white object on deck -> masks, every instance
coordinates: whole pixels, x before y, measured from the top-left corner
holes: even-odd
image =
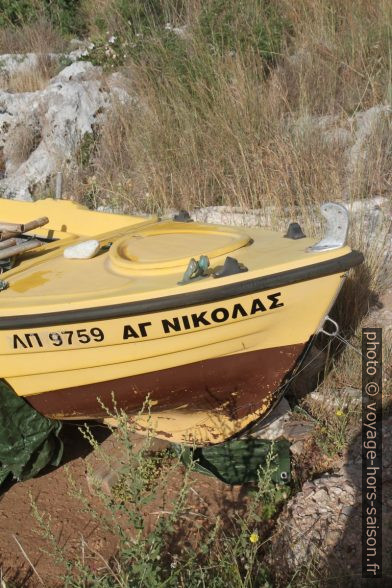
[[[100,248],[100,243],[96,240],[90,240],[67,247],[64,250],[64,257],[68,259],[89,259],[94,257]]]

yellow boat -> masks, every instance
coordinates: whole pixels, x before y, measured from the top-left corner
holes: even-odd
[[[153,426],[156,435],[173,441],[201,444],[217,443],[229,438],[268,413],[281,395],[284,385],[311,341],[320,328],[341,287],[348,269],[362,262],[362,255],[345,245],[348,220],[346,211],[341,205],[329,203],[321,208],[328,222],[327,236],[318,243],[302,235],[300,227],[292,223],[286,235],[259,228],[246,229],[197,223],[180,214],[172,221],[95,212],[69,201],[47,199],[29,203],[0,199],[0,220],[14,223],[46,215],[50,224],[32,232],[43,244],[39,249],[20,254],[16,266],[0,275],[0,377],[41,414],[56,419],[104,419],[114,397],[118,408],[135,418],[140,431]],[[147,395],[150,399],[151,416],[137,416]]]

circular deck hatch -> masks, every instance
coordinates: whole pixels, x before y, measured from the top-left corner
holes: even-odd
[[[206,255],[211,259],[230,253],[250,243],[250,237],[245,233],[236,229],[204,225],[194,223],[162,222],[122,238],[113,244],[109,253],[111,264],[116,268],[125,270],[150,269],[148,270],[171,268],[186,265],[191,257],[197,258],[201,255]]]

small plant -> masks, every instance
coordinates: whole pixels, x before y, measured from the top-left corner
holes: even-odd
[[[281,503],[289,497],[290,492],[288,487],[283,485],[279,485],[272,482],[272,473],[278,469],[274,462],[278,458],[273,449],[273,445],[271,445],[271,449],[267,456],[265,467],[260,470],[258,474],[258,485],[255,502],[263,504],[262,514],[265,519],[268,520],[274,516],[278,510]]]
[[[361,404],[360,390],[358,390],[358,397],[354,398],[345,393],[344,388],[336,386],[336,378],[341,378],[344,374],[345,363],[341,361],[327,374],[324,381],[317,390],[317,396],[305,398],[303,403],[308,409],[313,418],[315,425],[313,436],[315,443],[327,457],[331,458],[342,455],[359,423]]]
[[[83,23],[80,18],[79,7],[80,9],[80,0],[0,0],[0,28],[10,26],[22,26],[28,23],[34,22],[40,18],[45,17],[52,22],[56,29],[62,34],[79,34],[83,32]]]
[[[82,56],[82,60],[88,61],[97,66],[101,66],[108,70],[122,66],[129,54],[129,43],[121,38],[119,34],[108,34],[103,37],[97,37],[93,39],[88,49],[86,49]]]
[[[93,133],[85,133],[81,139],[76,156],[78,162],[82,168],[86,168],[90,163],[96,149],[97,141],[96,133],[92,132]]]
[[[350,413],[346,410],[337,409],[328,419],[322,419],[316,430],[316,442],[322,450],[327,456],[332,457],[337,454],[341,454],[348,443],[348,435],[350,420]]]
[[[275,515],[281,501],[287,498],[286,490],[271,483],[271,477],[275,469],[273,447],[269,454],[264,469],[260,470],[258,482],[248,494],[244,514],[235,513],[226,522],[221,513],[212,520],[190,501],[191,490],[195,482],[192,461],[184,468],[177,453],[166,451],[153,454],[151,450],[153,439],[150,432],[143,440],[135,437],[134,428],[128,421],[127,416],[117,409],[114,400],[111,414],[118,426],[112,430],[122,454],[115,457],[102,450],[87,427],[81,430],[94,449],[95,456],[107,465],[115,466],[120,473],[110,495],[104,493],[97,479],[93,489],[101,504],[99,512],[91,506],[89,499],[68,474],[70,491],[81,503],[83,508],[104,531],[115,535],[118,545],[116,556],[107,561],[81,537],[82,556],[70,559],[65,548],[60,546],[51,528],[51,520],[32,503],[33,513],[41,535],[46,539],[51,556],[64,567],[64,585],[74,587],[91,586],[138,586],[147,588],[176,587],[198,588],[205,586],[243,588],[270,587],[268,572],[263,564],[262,555],[271,516]],[[97,573],[86,562],[95,558],[101,562],[101,570]],[[143,410],[149,422],[149,404],[147,400]],[[195,527],[194,516],[204,521],[203,525]],[[90,480],[94,480],[94,471],[89,469]],[[156,515],[155,524],[150,523]]]
[[[285,31],[286,25],[275,4],[264,0],[241,0],[234,2],[223,0],[211,0],[204,3],[201,10],[199,24],[199,30],[204,41],[210,46],[212,51],[220,53],[239,52],[254,50],[264,59],[266,63],[275,61],[280,52]]]
[[[34,18],[36,9],[35,3],[30,0],[0,0],[0,27],[3,27],[11,25],[20,25]]]

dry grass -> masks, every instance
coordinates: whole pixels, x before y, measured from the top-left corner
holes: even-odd
[[[31,154],[37,147],[41,139],[41,137],[38,126],[35,119],[31,120],[27,120],[13,128],[4,149],[4,154],[8,162],[15,169],[21,164],[28,159]]]
[[[58,71],[58,64],[56,59],[50,56],[51,53],[58,53],[64,51],[67,46],[67,42],[46,18],[40,17],[33,23],[26,23],[20,26],[9,26],[5,28],[0,28],[0,54],[16,54],[16,60],[23,61],[24,54],[36,54],[37,60],[35,67],[20,67],[9,75],[7,69],[3,70],[0,59],[0,89],[12,92],[32,92],[44,89],[50,80]]]
[[[10,26],[6,28],[0,28],[0,54],[6,54],[11,53],[15,54],[32,53],[36,53],[41,54],[53,52],[61,52],[65,50],[67,46],[67,42],[46,18],[42,17],[33,23],[26,23],[19,27],[14,26]]]
[[[51,78],[55,76],[59,68],[58,64],[56,60],[47,55],[38,55],[38,60],[35,67],[20,70],[9,76],[3,83],[7,91],[15,93],[28,92],[33,92],[45,89],[47,86]]]
[[[390,120],[383,121],[384,129],[376,129],[369,139],[367,163],[354,170],[348,184],[346,147],[341,133],[331,138],[313,121],[316,115],[336,116],[330,124],[350,130],[355,123],[352,114],[388,100],[391,50],[387,29],[392,24],[392,9],[388,2],[382,1],[373,6],[366,2],[331,2],[302,0],[294,4],[282,2],[284,16],[290,23],[291,33],[275,68],[266,73],[263,57],[249,47],[233,53],[214,54],[197,33],[197,2],[184,3],[193,9],[193,22],[189,23],[189,10],[183,20],[188,21],[189,33],[185,42],[174,48],[163,41],[159,30],[154,32],[143,57],[128,63],[135,93],[140,99],[140,107],[116,105],[103,131],[89,173],[96,177],[96,192],[103,201],[121,202],[125,207],[161,210],[169,206],[191,207],[212,204],[232,204],[251,207],[307,205],[328,199],[340,200],[369,196],[391,188],[391,147]],[[112,8],[113,27],[120,28],[118,12]],[[98,11],[109,1],[97,4]]]

